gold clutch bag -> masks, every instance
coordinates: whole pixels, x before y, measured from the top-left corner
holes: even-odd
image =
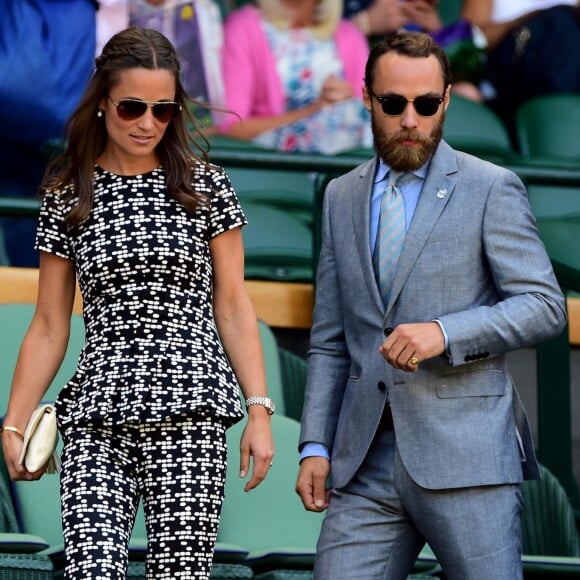
[[[20,463],[25,466],[29,472],[36,472],[48,463],[45,473],[57,473],[60,469],[60,459],[56,449],[58,441],[58,433],[56,417],[54,406],[49,404],[45,404],[40,406],[35,410],[30,419],[25,430],[22,452],[20,458]]]

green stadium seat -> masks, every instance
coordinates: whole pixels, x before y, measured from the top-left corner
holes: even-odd
[[[4,414],[7,409],[11,381],[21,343],[32,319],[35,307],[33,304],[0,304],[0,351],[3,355],[0,359],[0,384],[5,386],[0,391],[0,414]],[[73,314],[71,318],[71,330],[67,352],[59,370],[44,398],[46,402],[54,401],[59,391],[74,374],[79,354],[84,342],[84,325],[81,315]]]
[[[580,216],[580,186],[548,185],[532,184],[527,185],[528,196],[532,210],[536,218],[540,220],[547,218],[563,218],[576,216]]]
[[[272,398],[276,406],[276,414],[286,415],[286,406],[283,392],[282,373],[277,340],[271,328],[264,321],[259,321],[259,330],[265,364],[266,376],[269,397]]]
[[[245,278],[251,280],[264,280],[306,282],[311,282],[313,278],[312,253],[312,231],[301,220],[290,213],[281,209],[255,202],[245,201],[242,205],[248,220],[248,226],[243,229],[243,235],[245,255]]]
[[[247,201],[260,203],[283,209],[302,219],[306,225],[311,225],[314,199],[314,179],[310,172],[295,170],[283,170],[264,167],[229,167],[226,163],[224,166],[242,203]],[[226,136],[216,135],[209,139],[211,146],[209,154],[211,160],[212,149],[241,153],[254,152],[259,156],[260,152],[279,154],[279,152],[264,148],[247,141],[234,139]]]
[[[522,485],[522,493],[524,500],[523,535],[523,551],[525,555],[548,556],[559,556],[580,558],[580,540],[578,535],[573,508],[564,489],[558,480],[545,466],[541,466],[542,479],[526,481]]]
[[[496,113],[485,104],[476,102],[453,93],[446,114],[443,133],[444,139],[453,147],[461,151],[473,154],[494,162],[505,163],[515,161],[518,156],[513,148],[506,128]]]
[[[301,420],[302,410],[304,401],[307,373],[307,364],[305,359],[286,349],[278,348],[281,369],[283,398],[285,407],[285,415],[299,421]]]
[[[251,188],[243,186],[235,189],[242,206],[248,203],[256,203],[277,208],[290,214],[295,218],[299,219],[303,224],[310,228],[313,222],[313,193],[314,187],[312,183],[308,183],[305,187],[292,189],[292,185],[285,186],[285,180],[283,176],[277,176],[276,181],[282,185],[278,187],[260,188]],[[261,170],[260,172],[254,171],[254,178],[257,176],[267,178],[267,170]],[[287,172],[286,177],[294,177],[296,172]]]
[[[516,131],[521,154],[525,157],[536,157],[547,158],[553,162],[560,160],[580,161],[580,94],[553,94],[535,98],[524,103],[516,110]]]

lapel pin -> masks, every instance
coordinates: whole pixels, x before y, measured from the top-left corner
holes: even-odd
[[[436,192],[436,196],[440,199],[442,199],[446,196],[447,192],[447,189],[443,188],[437,188]]]

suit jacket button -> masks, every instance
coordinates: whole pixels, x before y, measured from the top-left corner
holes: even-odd
[[[386,389],[386,385],[383,381],[379,381],[377,385],[377,388],[382,392],[384,392]]]
[[[391,327],[386,327],[384,330],[384,335],[388,337],[393,331],[394,329]]]

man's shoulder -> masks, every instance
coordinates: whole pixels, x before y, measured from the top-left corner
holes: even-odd
[[[465,167],[472,167],[478,170],[502,171],[506,169],[495,163],[467,152],[456,150],[454,150],[459,164]]]
[[[363,162],[354,168],[338,177],[332,181],[337,185],[347,185],[353,181],[359,181],[370,174],[373,176],[376,168],[376,156]]]
[[[448,159],[453,159],[456,164],[457,171],[464,173],[474,173],[482,177],[486,176],[496,178],[503,176],[513,175],[512,171],[493,162],[463,151],[461,151],[452,147],[443,140],[438,148],[437,158],[444,157]]]

